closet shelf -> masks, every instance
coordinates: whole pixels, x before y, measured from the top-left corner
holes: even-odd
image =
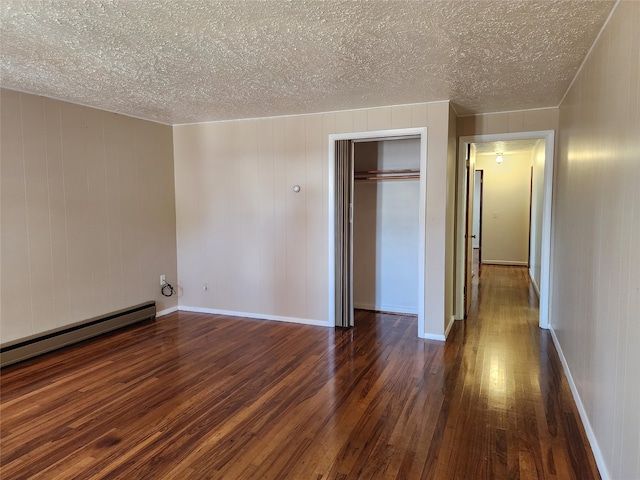
[[[420,179],[420,169],[400,169],[398,170],[381,170],[359,171],[354,171],[354,181],[372,181],[395,180]]]

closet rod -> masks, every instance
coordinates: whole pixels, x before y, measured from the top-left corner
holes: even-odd
[[[396,170],[379,170],[361,171],[357,171],[353,174],[357,176],[360,175],[376,175],[383,174],[381,175],[389,174],[387,175],[400,174],[419,174],[421,170],[417,169],[400,169]]]
[[[420,169],[402,169],[400,170],[377,170],[354,172],[354,181],[372,181],[397,180],[418,179],[420,176]]]
[[[357,182],[360,181],[379,181],[402,180],[412,180],[419,179],[419,176],[395,176],[393,177],[368,177],[356,178],[353,180]]]

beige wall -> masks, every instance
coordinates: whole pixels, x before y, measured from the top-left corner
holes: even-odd
[[[483,135],[547,130],[556,130],[558,127],[558,108],[547,108],[543,109],[527,110],[508,112],[483,114],[472,116],[459,117],[457,121],[457,134],[460,136]]]
[[[595,440],[594,449],[605,478],[640,479],[640,319],[640,247],[640,111],[640,2],[622,1],[618,6],[561,106],[554,219],[551,321],[580,398],[587,426]]]
[[[169,281],[176,280],[175,217],[171,127],[53,100],[3,89],[1,93],[1,321],[1,342],[11,341],[150,300],[157,300],[159,311],[176,305],[177,298],[168,299],[160,295],[159,276],[164,273]]]
[[[447,333],[453,324],[454,318],[455,293],[456,251],[456,213],[457,191],[457,152],[458,144],[457,117],[451,104],[449,110],[449,118],[447,152],[446,187],[446,242],[445,279],[445,317],[448,323],[446,327]]]
[[[495,154],[476,154],[476,170],[483,170],[482,229],[482,262],[490,264],[528,265],[530,184],[532,157],[531,151],[525,153],[503,154],[503,164],[497,164]]]
[[[435,103],[261,119],[178,126],[174,127],[179,283],[183,293],[179,305],[190,308],[323,323],[327,323],[328,251],[328,136],[333,134],[428,126],[426,251],[425,270],[430,273],[425,285],[426,334],[443,335],[446,313],[453,308],[445,304],[452,294],[444,283],[454,265],[448,263],[448,219],[449,197],[453,198],[447,176],[450,167],[448,159],[449,102]],[[302,186],[299,194],[292,191],[294,183]]]

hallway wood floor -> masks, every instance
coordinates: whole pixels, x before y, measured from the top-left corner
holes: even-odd
[[[344,330],[189,313],[177,313],[1,370],[1,478],[86,479],[407,479],[594,479],[598,473],[550,335],[538,328],[534,296],[524,267],[483,266],[470,318],[454,325],[447,344],[418,339],[415,317],[357,311],[355,328]]]

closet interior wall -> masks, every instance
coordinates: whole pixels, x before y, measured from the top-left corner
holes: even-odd
[[[388,177],[383,174],[363,175],[359,172],[382,172],[404,170],[419,170],[420,139],[404,139],[356,143],[354,151],[354,168],[355,172],[353,222],[353,288],[354,308],[412,314],[418,314],[419,180],[419,173],[409,174],[410,178],[396,179]],[[357,179],[363,177],[378,179]]]

